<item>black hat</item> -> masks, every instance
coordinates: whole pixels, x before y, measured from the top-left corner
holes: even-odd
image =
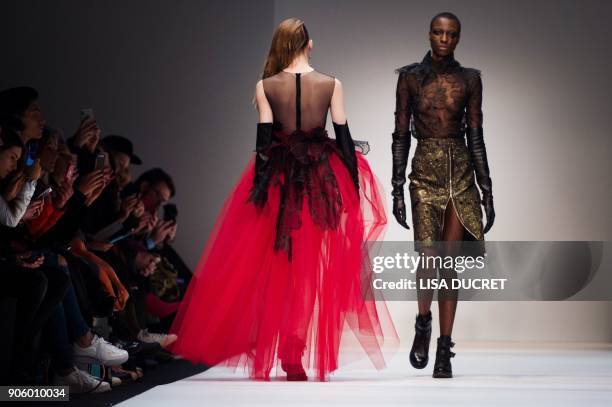
[[[102,138],[102,144],[106,149],[126,154],[130,157],[130,162],[133,164],[139,165],[143,163],[140,158],[133,153],[133,145],[131,141],[124,137],[117,135],[110,135]]]

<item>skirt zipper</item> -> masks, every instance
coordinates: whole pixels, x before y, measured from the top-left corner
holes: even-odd
[[[448,201],[452,201],[453,205],[453,209],[457,217],[464,228],[466,230],[477,240],[478,239],[465,225],[457,210],[453,197],[452,180],[452,145],[448,145],[449,168],[448,172],[449,176],[449,199],[446,204],[445,209],[448,205]],[[442,232],[444,225],[444,215],[443,213],[442,222]]]

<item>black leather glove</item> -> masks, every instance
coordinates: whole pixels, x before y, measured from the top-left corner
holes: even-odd
[[[270,162],[269,157],[265,155],[265,151],[272,144],[272,123],[258,123],[257,126],[256,149],[255,148],[256,158],[254,170],[255,170],[253,185],[250,192],[249,200],[259,207],[263,207],[267,200],[267,192],[268,182],[270,175]]]
[[[336,144],[340,151],[344,162],[351,175],[357,193],[359,190],[358,168],[354,140],[353,142],[347,123],[341,125],[334,123],[333,124],[335,135]]]
[[[407,229],[410,229],[406,221],[406,207],[404,199],[404,185],[406,181],[406,171],[411,141],[411,133],[401,134],[395,132],[391,135],[393,139],[392,144],[392,176],[393,214],[399,224]]]
[[[492,182],[490,176],[485,146],[483,138],[483,130],[481,126],[477,128],[468,128],[467,135],[467,143],[475,169],[476,177],[479,186],[482,193],[482,203],[484,207],[487,220],[486,225],[483,230],[483,233],[488,232],[492,226],[494,221],[495,215],[493,203],[492,188]]]

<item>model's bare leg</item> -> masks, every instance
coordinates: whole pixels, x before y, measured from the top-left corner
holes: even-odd
[[[415,335],[410,354],[410,361],[412,366],[418,369],[424,368],[428,362],[429,347],[431,335],[432,316],[430,311],[433,295],[433,289],[421,289],[421,282],[426,284],[427,280],[436,278],[436,267],[433,261],[430,265],[422,262],[416,273],[417,279],[417,297],[419,312],[416,319],[415,326]],[[428,247],[422,249],[420,254],[427,257],[424,259],[430,258],[436,254],[436,247]]]
[[[436,358],[433,375],[434,378],[449,378],[453,377],[450,359],[456,355],[450,349],[455,345],[451,340],[451,336],[457,304],[458,290],[452,288],[452,282],[457,276],[453,260],[453,266],[444,263],[440,269],[440,279],[447,282],[447,288],[441,288],[438,293],[439,318],[440,322],[440,336],[437,341]],[[442,254],[446,260],[448,255],[453,258],[460,254],[460,250],[465,230],[459,219],[454,207],[453,201],[449,200],[444,215],[444,227],[442,233]]]
[[[456,311],[458,290],[450,288],[451,280],[458,276],[454,268],[442,268],[440,271],[440,277],[448,281],[449,289],[440,289],[438,302],[439,308],[440,332],[442,336],[451,336]],[[444,228],[442,234],[444,252],[444,256],[457,256],[460,251],[460,246],[463,239],[465,230],[458,217],[452,200],[450,200],[445,211],[444,218]]]

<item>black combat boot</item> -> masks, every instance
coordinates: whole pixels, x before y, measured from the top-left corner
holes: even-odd
[[[451,340],[451,336],[440,336],[437,340],[437,345],[436,358],[434,367],[433,378],[452,378],[452,368],[450,359],[456,355],[450,350],[455,344]]]
[[[428,364],[428,355],[431,336],[431,325],[432,319],[431,310],[425,315],[417,315],[415,326],[415,335],[412,348],[410,354],[410,362],[413,367],[417,369],[423,369]]]

